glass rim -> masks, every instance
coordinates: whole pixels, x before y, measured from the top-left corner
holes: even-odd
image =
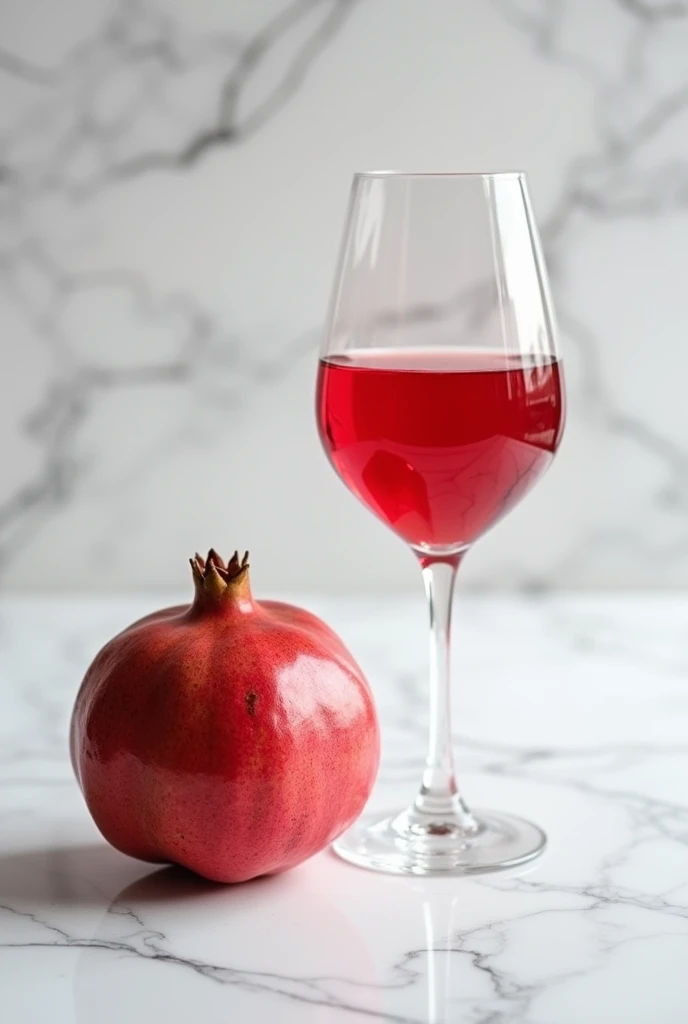
[[[375,177],[394,178],[465,178],[484,179],[507,178],[525,178],[525,170],[504,170],[484,172],[480,171],[404,171],[393,169],[384,169],[382,170],[358,171],[354,173],[354,179]]]

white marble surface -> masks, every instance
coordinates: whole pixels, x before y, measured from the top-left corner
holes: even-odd
[[[314,363],[352,171],[376,167],[467,169],[526,168],[553,281],[571,402],[568,429],[558,461],[534,494],[487,539],[465,567],[464,581],[476,585],[593,587],[683,585],[688,582],[688,430],[685,270],[688,233],[688,4],[683,0],[231,0],[3,0],[0,11],[0,570],[7,586],[108,590],[185,582],[184,552],[225,543],[264,552],[255,577],[266,587],[413,588],[415,567],[395,541],[337,482],[318,447],[313,420]],[[293,551],[309,546],[318,550],[295,577]]]
[[[100,839],[88,817],[67,763],[66,730],[71,703],[83,669],[101,642],[151,602],[9,601],[0,606],[0,959],[1,1018],[9,1024],[148,1024],[152,1021],[254,1024],[386,1021],[406,1024],[679,1024],[688,1017],[688,686],[687,597],[462,599],[456,613],[457,746],[460,775],[470,801],[503,806],[533,817],[547,828],[551,846],[530,868],[471,879],[427,880],[386,877],[355,869],[324,853],[289,874],[233,888],[207,885],[175,869],[155,869],[114,852]],[[424,743],[425,619],[421,602],[320,599],[306,602],[339,629],[366,668],[377,694],[384,727],[384,763],[374,801],[381,807],[411,796],[421,763]]]

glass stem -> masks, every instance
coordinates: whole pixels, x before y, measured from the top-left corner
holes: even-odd
[[[430,622],[430,703],[429,748],[421,788],[415,802],[415,810],[438,820],[450,818],[455,822],[458,817],[463,826],[469,829],[475,826],[475,822],[459,795],[455,777],[452,747],[450,657],[452,601],[455,581],[461,553],[439,559],[421,558],[422,574],[429,606]]]

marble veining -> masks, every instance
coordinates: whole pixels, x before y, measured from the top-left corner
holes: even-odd
[[[266,552],[266,582],[293,586],[294,570],[285,545],[317,544],[320,556],[301,569],[300,586],[408,585],[410,571],[393,539],[344,496],[318,451],[311,411],[315,348],[324,313],[351,171],[373,165],[481,167],[522,165],[529,174],[560,321],[570,401],[569,430],[557,465],[523,510],[502,525],[465,569],[473,586],[526,587],[684,584],[688,578],[688,450],[685,445],[683,276],[688,188],[688,7],[680,0],[550,0],[492,0],[487,5],[401,4],[388,0],[299,0],[182,5],[173,0],[97,0],[84,12],[78,0],[50,6],[41,0],[8,0],[0,16],[0,340],[6,369],[2,382],[5,470],[0,487],[0,568],[5,585],[26,588],[36,576],[48,587],[126,588],[143,583],[179,584],[183,568],[176,551],[220,542],[222,533]],[[201,504],[183,483],[193,469],[202,478],[222,466],[219,501]],[[279,532],[269,511],[280,493],[312,497],[286,502]],[[243,504],[232,503],[231,473],[242,476]],[[174,504],[175,517],[159,531],[160,509]],[[328,544],[331,522],[337,521],[342,544]],[[87,567],[93,558],[101,567],[97,582]],[[357,568],[347,552],[355,545],[362,557]]]
[[[688,988],[684,967],[688,936],[688,804],[685,797],[688,658],[683,638],[688,602],[682,597],[623,596],[461,599],[455,619],[456,741],[459,778],[472,804],[499,806],[533,817],[548,830],[549,850],[528,868],[467,879],[435,880],[387,877],[349,867],[326,852],[285,875],[230,888],[206,883],[176,869],[145,865],[116,853],[99,837],[84,808],[68,763],[66,732],[71,704],[84,667],[104,638],[151,605],[151,601],[6,600],[0,607],[0,671],[6,710],[0,721],[0,976],[4,1018],[17,1024],[49,1019],[57,1024],[188,1019],[246,1024],[375,1020],[413,1024],[603,1024],[618,1019],[633,1024],[680,1024],[688,1011]],[[301,597],[300,601],[326,617],[350,645],[373,683],[383,724],[383,763],[373,805],[394,806],[411,795],[419,778],[425,739],[425,619],[422,601]]]

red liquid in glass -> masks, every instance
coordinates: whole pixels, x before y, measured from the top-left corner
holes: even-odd
[[[419,548],[454,547],[471,543],[510,510],[547,469],[561,436],[564,415],[561,370],[557,361],[492,352],[432,350],[357,350],[321,361],[318,382],[318,416],[321,439],[337,472],[355,494],[408,543]]]

